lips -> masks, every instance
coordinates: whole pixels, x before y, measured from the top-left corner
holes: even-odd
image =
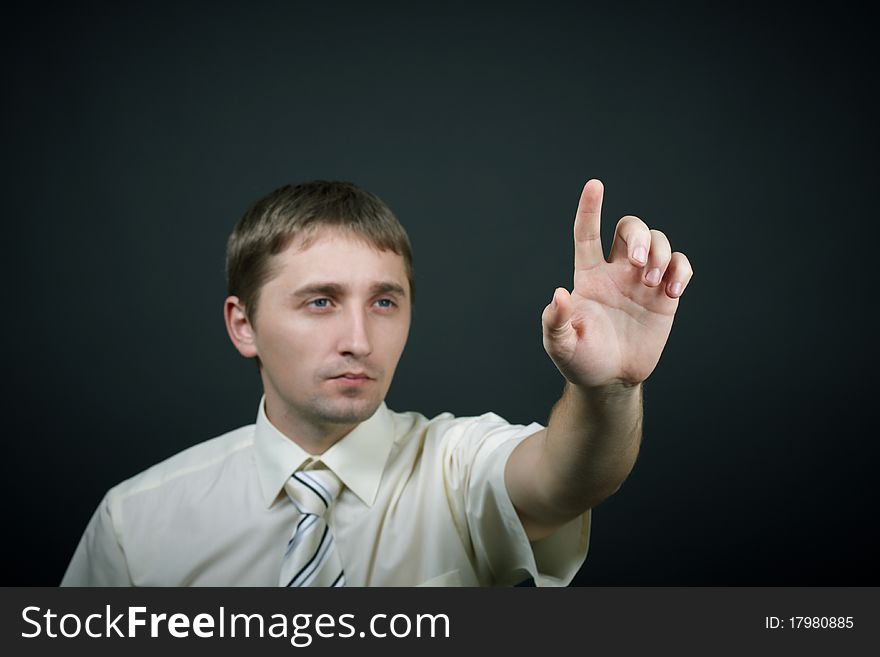
[[[358,372],[349,372],[332,378],[331,380],[336,381],[338,386],[347,389],[360,389],[373,382],[373,379],[364,373]]]

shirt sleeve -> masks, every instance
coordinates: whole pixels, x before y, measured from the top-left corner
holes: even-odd
[[[111,493],[107,493],[101,502],[90,520],[61,582],[61,586],[133,586],[123,549],[118,539],[111,511]]]
[[[549,536],[538,541],[530,542],[508,494],[504,474],[507,460],[513,450],[522,440],[543,428],[540,424],[512,425],[492,412],[478,418],[463,431],[458,441],[458,448],[465,451],[456,460],[468,470],[464,489],[467,524],[478,568],[490,585],[514,585],[531,576],[537,586],[565,586],[569,584],[585,560],[588,548],[591,524],[591,510],[587,511],[565,524]]]

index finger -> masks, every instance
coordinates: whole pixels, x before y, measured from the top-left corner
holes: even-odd
[[[604,192],[604,185],[597,179],[591,179],[585,185],[582,191],[577,209],[574,227],[575,255],[575,270],[589,269],[605,261],[601,240],[600,228],[601,218],[601,209]]]

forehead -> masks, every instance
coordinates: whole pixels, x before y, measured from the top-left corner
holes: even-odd
[[[273,257],[272,267],[275,275],[267,285],[274,282],[283,285],[298,285],[314,281],[333,282],[354,286],[361,284],[368,285],[380,281],[396,282],[406,289],[407,276],[403,257],[389,250],[380,250],[365,240],[339,230],[321,229],[305,242],[303,238],[294,239],[284,250]]]

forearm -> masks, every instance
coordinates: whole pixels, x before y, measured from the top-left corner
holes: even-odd
[[[642,385],[586,390],[567,383],[561,397],[552,410],[537,463],[536,481],[543,482],[539,496],[545,507],[545,514],[571,517],[597,505],[616,491],[631,471],[638,453],[642,429]]]
[[[637,457],[642,433],[643,407],[643,386],[639,385],[598,390],[585,390],[568,383],[561,398],[552,411],[548,427],[546,450],[547,467],[555,468],[561,491],[569,491],[573,500],[589,499],[597,503],[615,492],[631,471]]]

